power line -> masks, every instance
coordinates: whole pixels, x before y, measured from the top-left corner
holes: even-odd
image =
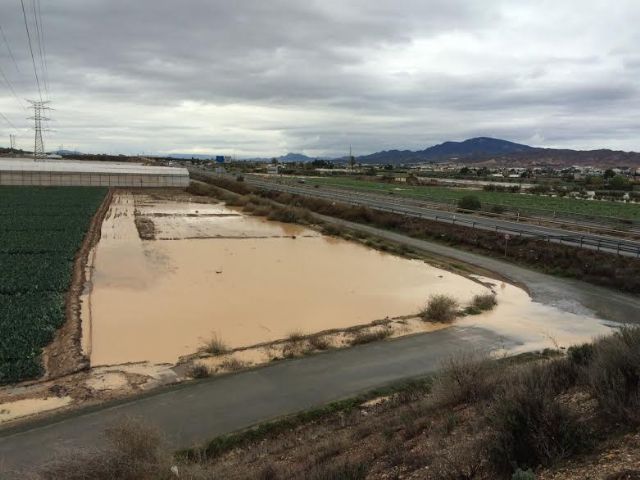
[[[0,34],[2,37],[7,49],[11,59],[18,73],[21,73],[18,66],[17,62],[14,56],[11,48],[7,38],[1,25],[0,26]]]
[[[24,104],[16,94],[16,93],[10,81],[3,71],[1,65],[0,68],[0,75],[3,79],[6,84],[14,97],[18,103],[19,103],[22,108],[26,108]]]
[[[48,96],[48,83],[45,66],[40,23],[39,16],[39,7],[37,7],[37,0],[32,0],[34,22],[36,27],[36,35],[35,35],[37,43],[40,56],[40,60],[41,72],[43,79],[45,90],[46,95]]]
[[[26,13],[24,4],[24,0],[21,0],[21,3],[26,32],[27,33],[29,48],[32,60],[33,67],[37,85],[40,99],[42,102],[42,92],[36,66],[35,58],[33,52],[31,37],[29,30]]]
[[[18,131],[18,130],[12,122],[1,112],[0,113],[0,117],[4,119],[14,130]]]
[[[47,92],[48,94],[49,85],[48,66],[46,44],[44,34],[44,27],[42,19],[41,6],[40,0],[37,0],[37,4],[38,14],[39,19],[40,33],[42,40],[42,48],[44,55],[44,61],[45,73]]]

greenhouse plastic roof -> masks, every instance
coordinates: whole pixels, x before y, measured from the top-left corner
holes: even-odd
[[[189,176],[187,168],[156,166],[149,166],[133,163],[82,161],[58,160],[50,159],[34,161],[33,159],[23,158],[0,158],[0,171],[30,172],[77,173],[116,174]]]

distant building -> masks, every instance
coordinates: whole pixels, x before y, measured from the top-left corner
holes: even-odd
[[[267,166],[267,174],[273,175],[277,175],[279,173],[279,169],[280,165],[278,164],[270,164],[268,165]]]

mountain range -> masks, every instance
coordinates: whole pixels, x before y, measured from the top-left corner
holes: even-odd
[[[451,161],[458,163],[473,164],[479,166],[508,167],[532,167],[536,166],[567,167],[575,165],[586,165],[606,168],[620,166],[632,167],[636,168],[640,167],[640,153],[609,150],[610,149],[586,150],[580,150],[545,148],[534,147],[505,140],[486,137],[476,137],[459,142],[449,141],[419,151],[401,150],[390,150],[357,157],[357,162],[365,164],[402,164],[432,162],[437,163]]]

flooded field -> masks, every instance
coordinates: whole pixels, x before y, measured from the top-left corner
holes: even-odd
[[[88,301],[86,346],[93,366],[121,364],[133,362],[174,363],[182,356],[194,353],[210,338],[217,337],[229,348],[243,347],[281,339],[295,333],[309,334],[330,329],[342,329],[382,319],[416,314],[431,294],[445,293],[454,297],[464,306],[476,294],[489,292],[489,288],[477,281],[436,268],[418,260],[410,260],[379,252],[351,242],[324,236],[310,229],[249,216],[223,205],[161,200],[141,195],[117,194],[104,222],[101,240],[95,253],[91,290]],[[521,341],[523,350],[587,340],[608,330],[598,319],[572,315],[553,308],[533,303],[524,290],[495,282],[492,288],[499,296],[499,305],[494,312],[462,319],[459,324],[480,325]],[[156,240],[141,241],[133,221],[136,213],[153,221]]]
[[[455,297],[463,308],[476,294],[494,292],[499,305],[490,312],[457,318],[454,327],[482,327],[503,337],[510,353],[569,346],[609,332],[609,327],[601,320],[585,315],[576,315],[535,302],[520,288],[488,278],[457,275],[416,260],[404,259],[340,239],[324,236],[311,229],[250,216],[218,203],[196,203],[184,195],[172,200],[122,193],[115,195],[102,226],[101,240],[88,258],[86,290],[82,298],[83,349],[90,358],[92,369],[67,378],[21,387],[0,389],[0,424],[26,416],[90,402],[99,402],[185,380],[191,367],[199,364],[215,374],[329,348],[342,348],[357,344],[358,336],[382,333],[383,339],[449,328],[446,324],[426,323],[415,316],[431,295],[441,293]],[[214,335],[234,352],[213,356],[197,353]],[[135,223],[136,215],[152,221],[155,240],[141,240]],[[320,332],[324,347],[303,336]],[[301,340],[282,341],[293,335]]]
[[[219,205],[156,203],[129,195],[117,195],[103,226],[103,235],[96,252],[91,297],[91,361],[94,366],[138,361],[175,362],[179,356],[195,352],[211,335],[216,335],[232,348],[280,339],[294,332],[309,333],[367,323],[374,320],[417,313],[432,293],[449,293],[464,302],[488,290],[479,283],[430,266],[421,261],[403,259],[345,241],[323,236],[309,229],[247,216]],[[160,240],[140,241],[134,223],[134,211],[136,207],[141,215],[151,214]]]

